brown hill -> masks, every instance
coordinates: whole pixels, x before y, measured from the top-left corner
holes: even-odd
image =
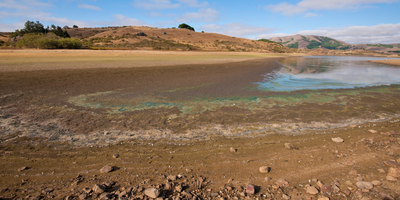
[[[124,27],[90,28],[77,28],[67,29],[67,31],[71,37],[78,38],[84,42],[85,46],[95,48],[128,49],[183,50],[223,51],[239,51],[262,52],[291,52],[296,51],[279,44],[234,37],[213,33],[196,32],[185,29],[163,29],[147,27],[128,26]]]

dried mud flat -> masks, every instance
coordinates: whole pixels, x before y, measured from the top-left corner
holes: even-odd
[[[98,68],[82,69],[63,63],[61,69],[52,68],[29,70],[3,70],[0,75],[1,106],[0,155],[0,198],[5,199],[239,199],[396,199],[400,197],[399,179],[400,143],[399,93],[397,85],[351,90],[304,91],[293,93],[266,93],[254,89],[254,82],[269,78],[263,75],[279,69],[276,58],[266,59],[251,59],[244,62],[223,62],[211,64],[206,62],[195,65],[191,63],[171,63],[162,67],[131,67],[117,59]],[[142,96],[157,103],[144,108],[121,106],[136,103],[143,103]],[[121,64],[120,68],[110,68],[114,63]],[[50,60],[46,66],[52,66],[56,62]],[[40,66],[42,61],[36,61],[35,66]],[[173,107],[161,102],[169,102]]]

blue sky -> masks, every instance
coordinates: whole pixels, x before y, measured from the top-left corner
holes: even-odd
[[[222,0],[117,0],[113,1],[99,0],[0,0],[0,32],[11,31],[22,28],[24,23],[28,20],[33,21],[39,21],[46,26],[53,24],[61,26],[69,26],[76,25],[85,27],[121,26],[125,25],[148,26],[161,28],[176,27],[181,23],[186,23],[192,26],[198,31],[219,33],[237,37],[255,39],[298,34],[309,35],[320,35],[330,37],[351,43],[400,43],[400,0],[295,0],[279,1],[271,0],[267,1],[257,0],[250,1]]]

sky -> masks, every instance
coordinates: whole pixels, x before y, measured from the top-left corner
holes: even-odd
[[[400,43],[400,0],[289,0],[285,1],[267,0],[238,1],[234,0],[113,0],[0,0],[0,32],[8,32],[23,28],[26,21],[38,21],[46,26],[54,25],[62,27],[76,25],[80,27],[137,26],[147,26],[161,28],[177,27],[180,23],[185,23],[195,28],[195,30],[223,34],[231,36],[252,39],[267,38],[299,34],[306,35],[317,35],[330,37],[353,44],[368,43]]]

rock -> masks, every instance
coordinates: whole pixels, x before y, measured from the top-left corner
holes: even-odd
[[[119,154],[115,154],[114,153],[113,158],[119,158]]]
[[[345,188],[346,189],[342,189],[341,192],[345,194],[347,196],[348,196],[352,193],[351,192],[349,189]]]
[[[394,198],[389,195],[388,195],[384,193],[380,193],[381,198],[384,200],[394,200]]]
[[[333,190],[332,186],[328,185],[322,185],[320,189],[322,193],[332,193],[333,191]]]
[[[314,195],[318,194],[319,192],[314,186],[310,186],[306,188],[306,193]]]
[[[113,197],[113,195],[109,193],[104,193],[100,195],[99,198],[101,200],[106,200],[114,198]]]
[[[341,138],[339,137],[335,137],[337,138],[332,138],[332,141],[337,143],[341,143],[345,141]]]
[[[372,130],[367,130],[372,133],[378,133],[376,132],[378,131],[374,130],[370,129]]]
[[[124,197],[119,197],[118,200],[130,200]]]
[[[371,182],[374,186],[379,186],[383,183],[381,181],[375,180]]]
[[[394,161],[388,160],[390,161],[384,161],[384,164],[388,166],[395,167],[400,167],[400,164]]]
[[[290,143],[285,143],[284,145],[286,149],[291,150],[295,149],[298,150],[299,148]]]
[[[290,200],[291,198],[291,197],[285,194],[284,195],[283,193],[282,198],[286,200]]]
[[[289,184],[286,180],[282,179],[280,179],[276,181],[275,184],[280,187],[288,187],[289,185]]]
[[[267,182],[271,181],[272,179],[270,177],[266,177],[263,179]]]
[[[83,190],[84,192],[88,194],[92,192],[92,189],[88,187],[85,187]]]
[[[361,189],[365,189],[369,190],[373,188],[373,184],[370,182],[362,181],[360,181],[356,183],[356,186]]]
[[[179,185],[175,187],[175,190],[180,193],[181,191],[182,193],[183,189],[181,185]]]
[[[348,160],[344,163],[344,164],[348,166],[351,166],[355,164],[354,161]]]
[[[102,168],[100,170],[101,173],[107,173],[113,171],[113,167],[108,165],[107,165]]]
[[[271,167],[266,166],[263,166],[259,167],[259,172],[262,173],[269,173],[271,169]]]
[[[320,197],[322,198],[318,198],[318,200],[331,200],[327,197]]]
[[[94,193],[95,193],[99,194],[104,192],[105,191],[105,187],[101,185],[97,184],[95,184],[92,189]]]
[[[254,185],[248,184],[246,186],[246,193],[249,194],[255,194],[255,189]]]
[[[146,189],[144,192],[145,195],[151,198],[157,198],[159,196],[160,192],[160,191],[155,188],[148,188],[150,189]]]
[[[177,177],[174,175],[169,175],[168,177],[167,175],[167,180],[174,181],[176,181]]]
[[[335,193],[336,193],[340,192],[340,188],[338,186],[334,185],[332,185],[332,188]]]
[[[232,153],[237,152],[237,149],[231,147],[230,150],[230,152],[234,152]]]
[[[165,185],[164,189],[167,190],[168,190],[172,189],[172,185],[173,187],[172,183],[169,182],[168,181]]]
[[[321,187],[325,184],[321,181],[317,181],[317,185],[320,187]]]
[[[86,199],[87,198],[87,194],[85,193],[82,194],[77,197],[80,199]]]
[[[391,181],[397,181],[397,178],[396,178],[392,176],[386,176],[386,180]]]
[[[400,169],[396,168],[391,168],[393,167],[389,168],[388,175],[389,176],[395,177],[396,178],[400,178]]]
[[[350,181],[348,180],[344,183],[347,185],[352,185],[354,184]]]
[[[379,169],[377,170],[381,173],[385,173],[385,170],[383,169]]]
[[[336,180],[335,180],[331,183],[332,187],[333,185],[340,186],[340,182]]]

